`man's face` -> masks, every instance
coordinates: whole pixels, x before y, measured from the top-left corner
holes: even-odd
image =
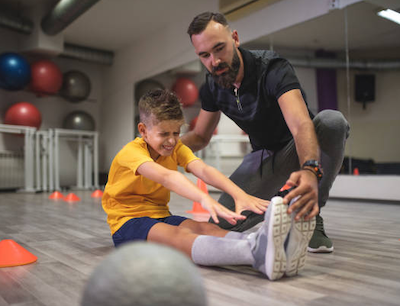
[[[203,32],[196,35],[192,35],[192,43],[202,63],[212,75],[216,83],[223,88],[230,88],[235,81],[240,67],[240,60],[237,51],[239,44],[238,36],[236,31],[232,32],[226,27],[217,22],[211,21]]]

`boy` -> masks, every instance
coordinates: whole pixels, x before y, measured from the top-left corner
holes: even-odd
[[[110,227],[115,246],[134,240],[146,240],[171,246],[187,254],[198,265],[250,265],[267,275],[270,280],[278,279],[285,273],[289,276],[296,274],[304,265],[307,244],[312,235],[313,221],[291,219],[281,197],[274,197],[271,202],[248,195],[216,169],[207,165],[194,155],[191,150],[180,142],[180,128],[185,123],[179,100],[173,93],[163,90],[153,90],[144,95],[139,102],[140,121],[138,128],[141,136],[130,142],[117,154],[112,163],[102,201],[103,207],[108,216],[107,220]],[[239,214],[245,210],[250,210],[259,214],[265,214],[265,221],[258,231],[249,235],[225,230],[214,224],[196,221],[183,217],[172,215],[169,211],[170,190],[190,200],[198,202],[209,211],[213,220],[218,223],[218,216],[223,218],[233,225],[239,220],[244,220],[246,216]],[[236,212],[230,211],[198,188],[180,172],[176,171],[178,165],[182,167],[207,183],[230,194],[236,203]],[[285,242],[292,224],[293,224],[289,239]],[[298,226],[307,228],[305,230],[297,230]]]

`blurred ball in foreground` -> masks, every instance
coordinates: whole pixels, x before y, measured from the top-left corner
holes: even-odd
[[[207,305],[205,290],[197,267],[183,254],[176,250],[166,246],[148,242],[134,242],[123,245],[110,254],[97,266],[89,279],[83,294],[81,305],[86,306],[122,306],[133,305],[142,306],[146,305],[157,306],[176,306],[180,305],[191,306],[200,306]]]

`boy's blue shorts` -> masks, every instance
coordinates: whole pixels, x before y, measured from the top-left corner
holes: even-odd
[[[118,231],[114,233],[112,237],[114,244],[116,247],[123,243],[130,241],[141,240],[147,240],[147,237],[150,230],[154,225],[160,222],[176,226],[178,226],[187,219],[186,217],[176,216],[169,216],[164,218],[155,219],[148,217],[134,218],[127,221]]]

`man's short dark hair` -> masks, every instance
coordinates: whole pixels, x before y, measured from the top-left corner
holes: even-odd
[[[199,34],[204,31],[204,30],[207,26],[211,20],[212,20],[225,26],[228,26],[228,23],[224,15],[220,13],[206,12],[205,12],[198,15],[193,19],[188,28],[187,32],[191,39],[192,35],[194,35]]]

